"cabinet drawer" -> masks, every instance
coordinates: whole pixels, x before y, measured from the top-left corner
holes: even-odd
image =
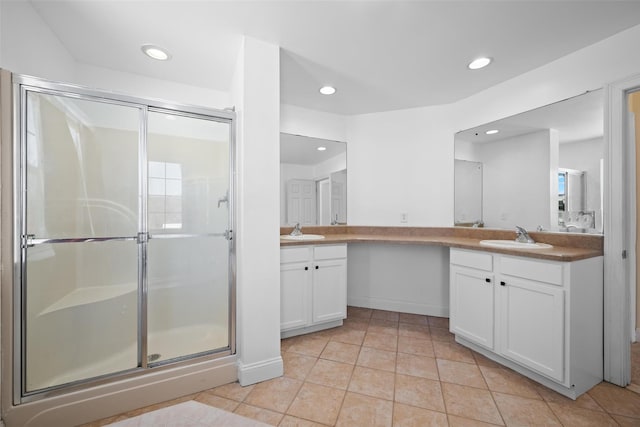
[[[493,271],[493,256],[489,253],[474,251],[468,251],[455,249],[451,249],[450,254],[450,263],[462,266],[488,271]]]
[[[347,246],[344,244],[340,245],[330,245],[314,246],[314,259],[317,260],[330,259],[343,258],[347,258]]]
[[[303,262],[310,260],[310,251],[309,247],[305,247],[283,248],[280,251],[280,263]]]
[[[550,261],[541,261],[530,259],[518,258],[506,256],[502,256],[500,260],[500,272],[507,275],[524,278],[561,286],[563,283],[563,269],[561,264]]]

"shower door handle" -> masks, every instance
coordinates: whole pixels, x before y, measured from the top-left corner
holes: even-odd
[[[33,247],[37,245],[46,244],[73,243],[103,242],[114,241],[134,241],[138,240],[138,236],[124,237],[96,237],[74,238],[54,238],[50,239],[44,238],[35,238],[35,235],[32,234],[22,235],[22,248]]]

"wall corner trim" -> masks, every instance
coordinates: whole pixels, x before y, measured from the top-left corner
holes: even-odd
[[[280,356],[274,358],[261,361],[245,365],[240,360],[238,363],[238,380],[241,386],[245,386],[282,376],[284,372],[284,367],[282,357]]]

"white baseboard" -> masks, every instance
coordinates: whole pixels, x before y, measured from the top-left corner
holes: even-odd
[[[284,372],[283,362],[282,358],[279,356],[274,358],[250,364],[243,364],[240,360],[238,363],[238,380],[241,386],[245,386],[253,384],[282,376]]]
[[[348,296],[348,305],[352,306],[368,308],[381,310],[394,311],[405,313],[427,315],[439,317],[449,317],[449,308],[424,304],[401,301],[383,299],[366,297]]]
[[[640,342],[640,328],[638,328],[637,330],[636,328],[635,335],[635,341],[633,342]]]

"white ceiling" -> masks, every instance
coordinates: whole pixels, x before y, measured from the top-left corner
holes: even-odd
[[[281,46],[281,102],[339,114],[358,114],[454,102],[640,23],[640,1],[480,1],[307,1],[217,1],[213,0],[189,1],[81,1],[31,0],[32,4],[77,62],[223,91],[229,89],[242,36],[247,35]],[[163,63],[144,57],[139,47],[146,42],[163,46],[174,55],[171,61]],[[495,57],[495,62],[484,70],[467,71],[466,63],[478,56]],[[334,84],[339,91],[330,97],[320,95],[317,91],[322,84]]]

